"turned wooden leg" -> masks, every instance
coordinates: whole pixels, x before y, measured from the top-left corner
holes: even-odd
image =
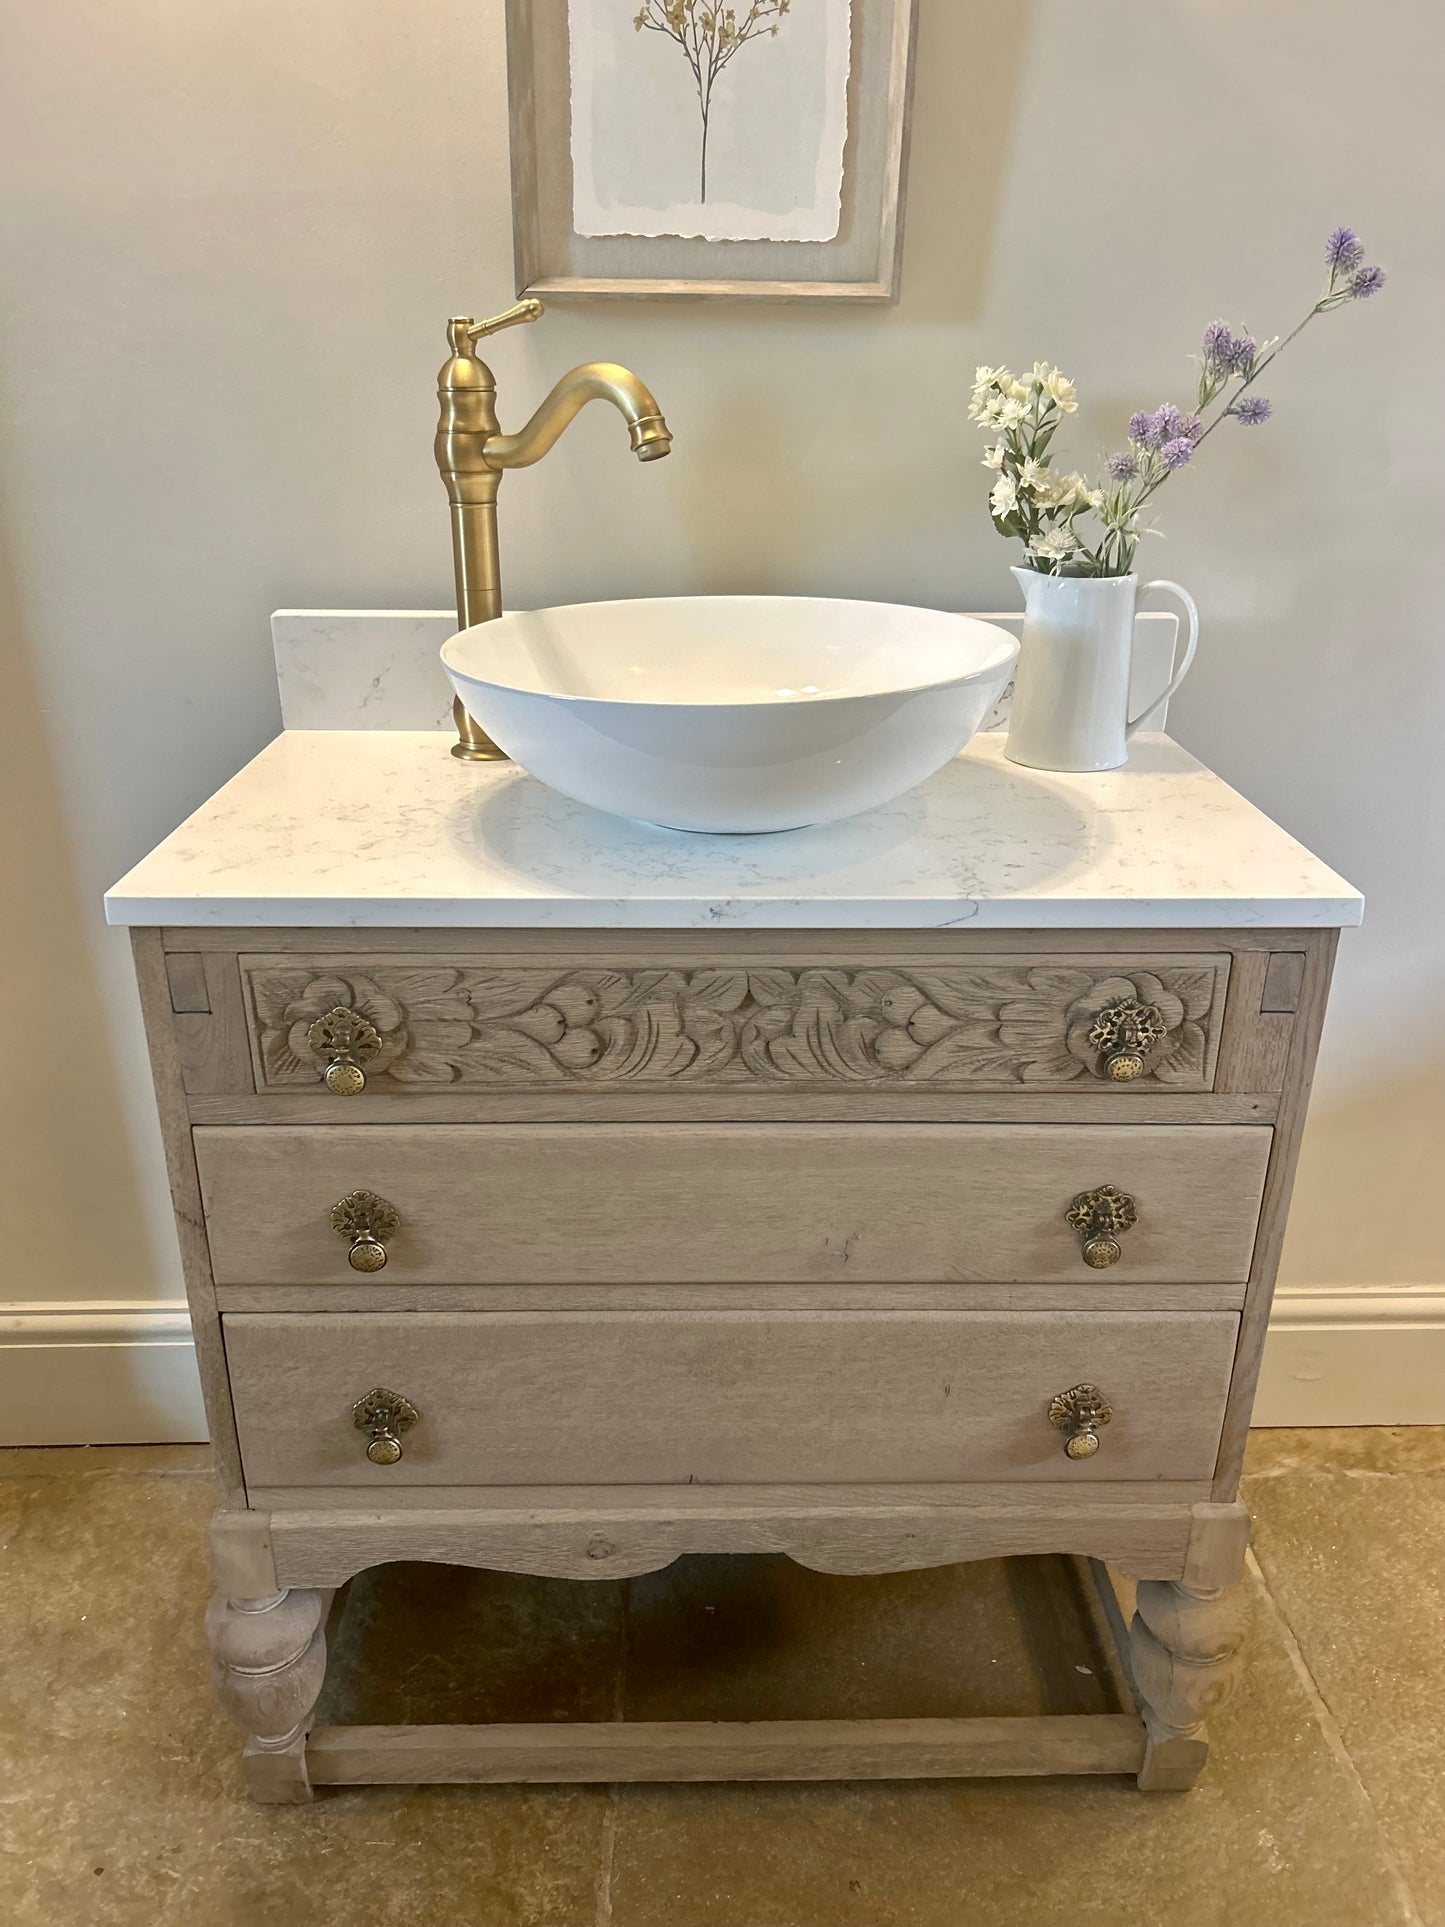
[[[223,1712],[246,1736],[242,1770],[251,1797],[262,1802],[300,1802],[312,1798],[305,1756],[306,1736],[326,1672],[325,1628],[331,1593],[307,1589],[290,1589],[255,1598],[234,1598],[217,1592],[206,1611],[205,1627],[216,1694]]]
[[[1208,1591],[1165,1580],[1144,1580],[1138,1584],[1135,1611],[1129,1630],[1129,1660],[1147,1731],[1146,1753],[1137,1784],[1143,1791],[1183,1790],[1195,1785],[1209,1753],[1203,1727],[1206,1717],[1228,1697],[1235,1681],[1235,1661],[1247,1627],[1249,1602],[1243,1586]]]

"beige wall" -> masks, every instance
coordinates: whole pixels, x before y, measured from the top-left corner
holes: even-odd
[[[1308,1286],[1445,1283],[1438,1188],[1445,1165],[1445,673],[1438,563],[1445,509],[1439,316],[1445,308],[1438,86],[1445,36],[1437,0],[1363,13],[1354,1],[923,0],[904,300],[888,313],[628,306],[563,311],[495,348],[511,421],[573,360],[602,355],[634,363],[659,393],[679,440],[673,461],[648,470],[626,460],[612,418],[584,418],[555,459],[509,484],[503,505],[510,597],[519,604],[618,593],[761,588],[989,606],[1011,596],[1005,547],[990,532],[966,394],[975,361],[1058,359],[1084,390],[1072,440],[1083,461],[1110,444],[1130,407],[1182,395],[1198,330],[1219,312],[1272,333],[1312,294],[1324,232],[1350,219],[1394,272],[1384,298],[1321,323],[1280,368],[1270,429],[1218,439],[1167,497],[1168,538],[1147,560],[1192,585],[1206,614],[1200,662],[1173,715],[1178,735],[1370,894],[1369,925],[1346,939],[1285,1270]],[[446,523],[429,449],[444,316],[512,298],[500,0],[3,0],[3,349],[5,865],[0,980],[5,1042],[6,1299],[150,1296],[179,1290],[123,934],[103,929],[100,891],[277,728],[266,616],[274,606],[443,606],[449,585]]]

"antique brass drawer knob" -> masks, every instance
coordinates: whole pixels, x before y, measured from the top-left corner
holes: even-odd
[[[1122,1255],[1119,1236],[1137,1223],[1138,1209],[1134,1199],[1110,1183],[1075,1196],[1066,1214],[1068,1221],[1082,1236],[1082,1257],[1091,1268],[1102,1269],[1116,1264]]]
[[[401,1226],[400,1215],[390,1203],[373,1192],[359,1189],[350,1193],[331,1208],[329,1216],[330,1228],[349,1242],[348,1263],[358,1272],[373,1273],[383,1269],[387,1262],[386,1242],[394,1238]]]
[[[378,1054],[382,1044],[381,1036],[372,1024],[356,1011],[343,1007],[335,1007],[311,1024],[307,1032],[307,1043],[314,1055],[324,1063],[324,1080],[328,1090],[337,1095],[355,1095],[365,1090],[366,1078],[363,1064]]]
[[[367,1433],[366,1458],[375,1465],[393,1465],[403,1457],[402,1436],[417,1423],[420,1415],[409,1400],[379,1385],[368,1392],[351,1409],[355,1428]]]
[[[1134,998],[1121,998],[1106,1005],[1095,1016],[1088,1035],[1090,1045],[1102,1054],[1104,1075],[1111,1081],[1122,1083],[1134,1081],[1146,1073],[1148,1053],[1165,1037],[1168,1027],[1164,1014],[1156,1005],[1143,1003]]]
[[[1082,1460],[1094,1456],[1100,1448],[1099,1429],[1111,1422],[1112,1410],[1098,1387],[1085,1383],[1053,1397],[1048,1408],[1049,1421],[1054,1428],[1066,1432],[1064,1448],[1070,1460]]]

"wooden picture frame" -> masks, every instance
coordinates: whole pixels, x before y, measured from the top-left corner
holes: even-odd
[[[898,297],[914,48],[919,0],[852,0],[851,51],[840,229],[827,241],[732,241],[672,236],[580,236],[573,228],[568,0],[506,0],[515,261],[518,293],[557,300],[664,298],[719,300],[892,302]]]

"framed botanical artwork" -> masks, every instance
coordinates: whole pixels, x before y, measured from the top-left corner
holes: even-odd
[[[678,298],[890,301],[898,295],[916,0],[524,0],[506,0],[517,291],[556,298]]]

